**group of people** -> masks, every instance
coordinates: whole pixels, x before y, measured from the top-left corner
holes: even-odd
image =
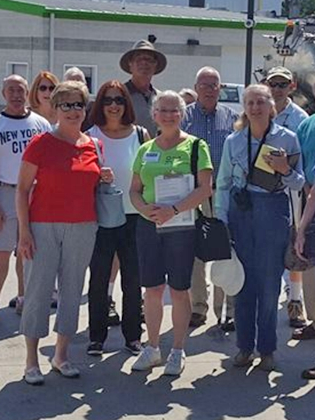
[[[21,332],[25,335],[27,355],[24,376],[27,383],[37,386],[45,381],[38,362],[38,340],[48,334],[50,309],[55,288],[57,296],[57,315],[54,329],[57,335],[54,355],[51,360],[52,369],[66,377],[77,377],[81,373],[68,359],[69,343],[77,328],[80,302],[86,271],[89,266],[89,342],[86,352],[92,356],[101,356],[108,332],[111,303],[108,294],[112,280],[120,268],[123,299],[122,310],[122,332],[125,339],[125,349],[138,356],[131,368],[136,371],[147,370],[161,363],[159,335],[163,314],[163,293],[168,283],[172,304],[173,342],[165,367],[165,375],[179,375],[185,367],[184,345],[188,327],[198,327],[206,322],[209,298],[205,264],[195,257],[195,226],[163,229],[174,218],[201,206],[204,215],[217,217],[228,226],[237,255],[244,268],[245,278],[244,287],[235,298],[225,295],[221,288],[214,286],[213,307],[219,327],[226,331],[236,331],[238,352],[234,359],[234,366],[243,367],[253,363],[255,348],[261,356],[259,367],[267,372],[275,368],[275,360],[278,300],[283,275],[290,290],[288,309],[291,326],[302,327],[292,335],[297,339],[315,338],[315,324],[307,325],[303,314],[301,273],[284,273],[284,255],[288,244],[290,223],[289,189],[297,210],[301,200],[298,191],[310,193],[297,237],[296,248],[299,255],[303,254],[304,232],[315,211],[313,189],[315,149],[311,140],[315,117],[310,117],[288,98],[294,84],[292,72],[282,66],[269,70],[265,84],[249,85],[244,92],[244,112],[240,115],[230,108],[219,103],[221,80],[219,72],[212,67],[203,67],[197,72],[193,90],[183,89],[180,93],[170,90],[160,92],[152,84],[153,76],[163,71],[167,64],[166,56],[146,40],[140,40],[120,58],[120,67],[132,76],[126,84],[114,79],[102,84],[93,103],[89,102],[88,91],[82,72],[78,69],[68,69],[61,83],[51,72],[43,71],[34,79],[30,91],[25,79],[15,74],[4,79],[2,91],[6,104],[0,118],[0,291],[7,276],[10,256],[17,246],[18,296],[15,303],[21,314]],[[95,207],[96,189],[100,182],[111,184],[122,190],[126,222],[118,227],[98,227]],[[157,200],[157,178],[191,177],[191,157],[193,146],[198,139],[198,154],[196,184],[185,196],[164,203]],[[255,164],[263,144],[278,152],[264,154],[262,158],[272,173],[278,174],[278,183],[271,192],[253,178]],[[315,293],[309,289],[305,302],[308,319],[315,321],[312,297]],[[142,301],[149,342],[145,347],[141,344]],[[313,283],[314,269],[305,272],[305,285]],[[303,372],[304,377],[315,378],[315,369]],[[288,158],[291,154],[298,156],[291,168]],[[103,154],[101,161],[97,150]]]

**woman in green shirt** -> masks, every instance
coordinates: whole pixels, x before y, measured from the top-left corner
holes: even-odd
[[[166,91],[158,94],[153,103],[152,115],[160,130],[160,134],[154,139],[147,142],[140,147],[133,168],[133,177],[130,192],[131,201],[140,214],[137,230],[137,244],[139,256],[140,277],[141,285],[146,288],[145,299],[145,316],[149,339],[149,345],[144,348],[131,369],[136,370],[146,370],[161,363],[161,356],[159,346],[159,334],[163,313],[163,296],[166,280],[169,286],[173,306],[172,313],[174,336],[173,347],[167,361],[164,373],[170,375],[179,375],[184,368],[185,356],[183,348],[191,313],[189,293],[191,275],[195,254],[195,227],[165,231],[162,226],[176,215],[195,208],[211,194],[212,181],[211,176],[212,166],[208,146],[204,140],[200,140],[198,154],[198,187],[194,189],[183,199],[175,199],[166,205],[156,204],[155,189],[156,178],[160,176],[166,176],[186,175],[191,173],[191,153],[195,137],[191,136],[180,129],[180,124],[185,112],[185,102],[176,92]]]

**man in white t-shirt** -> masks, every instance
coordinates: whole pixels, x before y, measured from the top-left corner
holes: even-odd
[[[2,90],[2,94],[6,102],[5,108],[0,115],[0,293],[8,273],[10,257],[17,244],[17,218],[15,204],[15,195],[18,176],[22,155],[27,145],[33,136],[38,133],[51,130],[51,126],[47,120],[35,113],[27,109],[26,104],[28,93],[28,88],[27,81],[22,77],[18,75],[11,75],[3,80]],[[17,259],[16,270],[19,282],[19,289],[18,294],[21,298],[23,294],[22,262],[19,256]],[[22,299],[18,299],[17,304],[17,309],[21,308]]]

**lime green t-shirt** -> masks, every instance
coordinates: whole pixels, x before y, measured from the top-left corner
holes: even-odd
[[[139,149],[133,167],[133,172],[140,176],[143,186],[143,198],[146,203],[155,203],[155,194],[154,183],[155,177],[162,175],[181,174],[187,174],[191,173],[191,162],[192,146],[196,137],[192,136],[187,136],[189,137],[171,149],[165,150],[161,149],[156,143],[155,139],[145,142]],[[209,169],[213,169],[208,145],[204,140],[200,140],[198,154],[198,170]]]

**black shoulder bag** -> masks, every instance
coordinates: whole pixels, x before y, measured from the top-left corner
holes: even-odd
[[[205,216],[199,208],[197,208],[198,217],[195,224],[196,228],[196,249],[195,256],[204,262],[228,259],[231,259],[231,245],[229,232],[223,221],[213,217],[210,218]],[[193,144],[191,158],[191,172],[194,176],[194,185],[196,189],[198,186],[198,181],[197,177],[198,167],[197,169],[199,143],[200,139],[196,139]]]

